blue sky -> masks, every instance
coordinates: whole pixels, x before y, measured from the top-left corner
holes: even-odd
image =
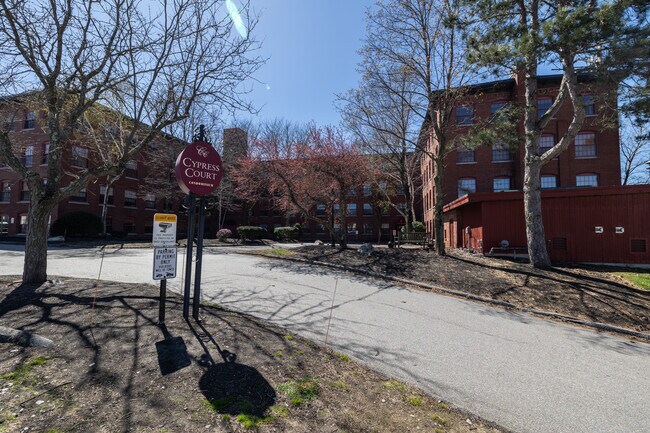
[[[359,78],[355,70],[359,59],[357,52],[365,35],[364,11],[373,0],[329,0],[325,1],[303,0],[251,0],[252,7],[259,14],[259,24],[251,35],[262,42],[261,54],[269,59],[255,76],[261,83],[254,83],[250,98],[261,111],[255,120],[270,119],[278,117],[298,122],[314,121],[319,124],[337,124],[340,116],[334,107],[335,93],[343,92],[356,86]],[[241,1],[235,0],[236,5],[241,5]],[[251,118],[250,114],[241,116]]]

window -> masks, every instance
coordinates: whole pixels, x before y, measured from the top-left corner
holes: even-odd
[[[19,233],[25,234],[26,232],[27,234],[28,226],[28,222],[27,215],[20,215],[19,218]]]
[[[138,163],[135,161],[128,161],[126,164],[125,172],[125,176],[131,178],[137,178],[138,176]]]
[[[403,195],[405,194],[405,190],[403,185],[402,184],[398,184],[396,188],[396,191],[397,195]]]
[[[145,208],[150,209],[155,209],[156,207],[156,199],[154,194],[149,193],[145,195]]]
[[[406,203],[398,203],[397,206],[396,206],[399,211],[403,213],[404,212],[406,211]]]
[[[596,115],[595,105],[594,101],[594,97],[591,95],[582,95],[582,100],[586,116],[592,116]]]
[[[472,125],[474,122],[474,111],[473,107],[469,106],[465,106],[463,107],[457,107],[455,113],[456,111],[456,125]]]
[[[126,190],[124,194],[124,206],[135,207],[136,205],[136,194],[134,191]]]
[[[15,130],[15,120],[14,116],[10,116],[5,119],[4,127],[6,132],[10,132]]]
[[[352,187],[350,187],[347,192],[347,195],[350,196],[356,196],[356,188]]]
[[[493,191],[496,192],[506,191],[511,189],[511,181],[509,177],[500,177],[498,178],[494,178],[493,183]]]
[[[22,182],[22,188],[21,190],[20,201],[29,201],[30,199],[28,184],[26,182]]]
[[[9,216],[5,215],[0,215],[0,235],[7,235],[9,230],[9,226],[10,220]]]
[[[575,158],[588,158],[597,156],[597,151],[595,139],[595,133],[589,132],[587,133],[580,133],[576,135],[575,142]]]
[[[25,148],[24,152],[23,163],[26,167],[31,167],[33,164],[34,145],[26,145]]]
[[[72,157],[71,164],[77,167],[88,168],[88,149],[81,147],[73,146],[72,151]]]
[[[352,234],[357,234],[357,230],[356,223],[348,223],[347,226],[347,233]]]
[[[540,179],[542,189],[552,188],[556,188],[557,186],[557,179],[555,175],[542,175]]]
[[[366,182],[363,186],[363,192],[364,196],[370,196],[372,193],[372,189],[371,184],[367,183]]]
[[[461,197],[470,193],[476,193],[476,179],[472,178],[462,178],[458,180],[458,197]]]
[[[136,229],[135,224],[133,220],[127,220],[124,222],[123,229],[126,234],[135,233],[136,231]]]
[[[380,183],[379,181],[379,190],[382,192],[386,192],[387,190],[387,183],[385,181],[381,181]]]
[[[390,224],[388,223],[382,223],[380,229],[382,235],[389,235],[390,233]]]
[[[598,176],[595,174],[584,174],[576,176],[576,186],[581,187],[579,186],[590,187],[594,187],[598,186]]]
[[[546,152],[552,148],[555,144],[555,139],[554,135],[542,135],[540,138],[540,155],[544,154]]]
[[[471,149],[468,149],[460,147],[457,150],[457,163],[461,164],[468,163],[474,163],[475,161],[475,151]]]
[[[1,181],[0,184],[0,202],[9,202],[11,197],[11,187],[9,181]]]
[[[537,107],[538,119],[542,117],[550,108],[552,106],[553,102],[552,98],[538,98],[537,101]]]
[[[373,234],[373,224],[368,223],[364,223],[363,226],[363,233],[366,234]]]
[[[103,205],[105,197],[104,197],[106,193],[106,187],[107,186],[104,185],[100,186],[100,192],[99,201],[100,205]],[[108,189],[108,197],[107,204],[109,205],[113,205],[114,203],[114,199],[113,188]]]
[[[316,227],[316,233],[322,234],[325,233],[325,226],[322,224],[318,224]]]
[[[497,142],[492,147],[492,159],[494,162],[505,161],[511,161],[512,158],[510,148],[508,144],[504,142]]]
[[[50,147],[49,143],[45,144],[44,145],[43,149],[42,162],[40,163],[44,164],[46,164],[48,163],[49,151],[49,147]]]
[[[33,111],[31,111],[26,113],[24,123],[24,129],[33,129],[35,126],[35,115]]]
[[[87,193],[86,188],[84,188],[79,191],[70,196],[70,197],[69,201],[74,202],[86,202],[87,200]]]
[[[371,204],[367,203],[364,203],[363,208],[363,214],[364,216],[368,216],[373,215],[373,210]]]
[[[339,215],[340,213],[340,204],[336,203],[337,204],[333,204],[333,211],[334,215]]]
[[[324,204],[317,204],[316,207],[316,215],[319,216],[325,216],[326,214],[326,205]]]
[[[500,111],[503,108],[507,106],[507,102],[503,101],[499,101],[491,103],[490,110],[491,114],[493,115]]]
[[[357,207],[356,203],[348,203],[347,206],[347,215],[352,216],[356,216],[357,212]]]

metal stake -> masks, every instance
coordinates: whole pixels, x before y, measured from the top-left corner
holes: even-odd
[[[163,324],[165,321],[166,288],[166,279],[162,279],[161,281],[160,279],[160,292],[159,315],[159,324]]]
[[[202,196],[199,201],[198,235],[197,236],[197,256],[195,271],[194,296],[193,301],[193,317],[195,320],[199,320],[199,315],[201,283],[202,261],[203,244],[205,220],[206,203],[204,198]]]
[[[186,255],[186,260],[183,308],[183,317],[188,320],[189,314],[190,295],[191,279],[192,253],[193,249],[194,231],[195,196],[192,193],[189,196],[188,221]]]

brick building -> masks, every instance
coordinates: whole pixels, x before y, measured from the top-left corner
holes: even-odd
[[[522,145],[515,149],[497,146],[483,146],[473,149],[462,149],[462,135],[480,119],[487,119],[506,104],[524,105],[525,94],[523,81],[517,78],[479,84],[471,87],[462,104],[456,107],[449,136],[450,141],[454,139],[461,144],[445,156],[445,172],[443,178],[443,199],[446,204],[468,193],[497,192],[523,189],[524,161],[525,150]],[[619,135],[617,126],[603,127],[601,121],[604,117],[616,119],[613,109],[603,102],[597,89],[588,76],[580,76],[580,82],[586,113],[584,125],[574,141],[565,152],[542,168],[541,188],[561,188],[583,186],[615,186],[621,184],[620,175]],[[542,151],[554,145],[566,131],[571,121],[572,109],[570,101],[566,101],[546,127],[541,139]],[[424,221],[428,231],[433,231],[433,207],[434,203],[433,164],[430,158],[423,156],[421,166],[423,185]],[[538,77],[538,111],[542,113],[549,108],[559,91],[560,75]],[[432,150],[435,145],[435,141],[430,134],[426,145]],[[523,120],[517,127],[523,137]],[[423,132],[428,128],[425,122]]]

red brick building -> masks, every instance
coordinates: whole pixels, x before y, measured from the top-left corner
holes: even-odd
[[[498,192],[523,189],[524,161],[523,145],[515,149],[496,146],[481,146],[475,149],[462,149],[462,136],[478,119],[486,119],[506,104],[524,105],[524,83],[516,78],[474,85],[462,104],[456,107],[452,120],[453,124],[448,139],[460,141],[461,145],[445,156],[445,170],[443,178],[443,198],[445,205],[468,193]],[[587,76],[580,76],[580,83],[587,116],[579,134],[566,151],[542,168],[542,188],[561,188],[581,186],[602,186],[621,185],[618,126],[603,127],[601,120],[605,118],[616,119],[612,108],[602,101],[601,94]],[[551,146],[566,132],[572,117],[571,101],[566,101],[545,129],[541,141],[542,150]],[[433,207],[434,203],[433,164],[430,158],[423,157],[421,165],[423,185],[424,221],[428,231],[433,232]],[[558,93],[561,75],[538,77],[538,109],[541,114],[550,106]],[[435,145],[435,141],[430,134],[427,144],[431,150]],[[522,121],[518,128],[522,136],[524,130]]]

